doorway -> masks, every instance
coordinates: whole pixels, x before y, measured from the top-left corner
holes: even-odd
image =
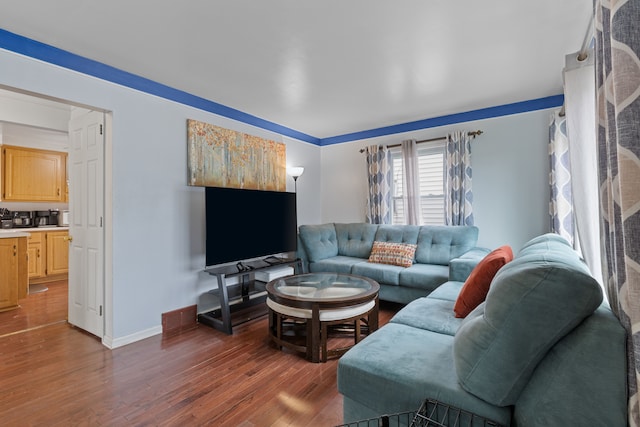
[[[87,144],[81,147],[81,155],[70,155],[73,145],[82,138],[72,138],[74,131],[77,135],[78,127],[72,127],[73,121],[91,111],[61,100],[53,100],[31,93],[16,92],[11,90],[5,91],[0,88],[0,96],[7,91],[10,97],[17,98],[26,105],[33,104],[34,125],[29,123],[29,118],[20,117],[23,125],[47,128],[41,125],[44,106],[68,111],[68,142],[67,151],[71,160],[67,166],[69,188],[69,208],[75,206],[77,220],[75,224],[69,223],[69,280],[56,280],[44,283],[39,287],[42,292],[33,292],[20,302],[21,308],[0,314],[0,336],[17,334],[23,331],[68,321],[74,325],[91,333],[102,339],[104,334],[104,297],[105,289],[104,264],[105,255],[104,228],[106,221],[104,213],[104,154],[106,126],[104,112],[99,111],[100,122],[93,135],[84,135],[84,142],[90,141],[89,146],[95,147],[96,134],[101,140],[98,157],[94,153],[87,157]],[[89,295],[91,299],[92,304],[85,304],[96,316],[92,316],[88,322],[78,305],[78,301],[85,301]],[[97,212],[95,198],[87,197],[86,185],[85,181],[90,181],[94,187],[90,192],[92,196],[97,196],[100,201]],[[96,259],[100,268],[91,270],[90,278],[87,274],[87,265],[96,266]],[[97,239],[95,230],[86,232],[97,221],[99,226]],[[97,213],[98,221],[94,218],[88,219],[86,213]],[[72,191],[80,187],[84,188],[85,192]],[[7,119],[0,116],[0,125]],[[90,238],[91,245],[87,245],[87,234]],[[90,289],[87,283],[93,283]],[[87,254],[88,247],[91,259]],[[28,107],[26,115],[30,115]],[[95,191],[96,187],[102,191]]]

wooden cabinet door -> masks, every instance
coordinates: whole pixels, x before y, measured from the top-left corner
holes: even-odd
[[[31,232],[29,237],[27,238],[28,244],[28,275],[29,279],[36,278],[40,278],[45,276],[46,257],[46,253],[44,245],[44,233],[40,232]]]
[[[18,300],[22,299],[27,297],[29,291],[28,268],[28,258],[27,249],[28,245],[26,237],[17,238],[18,258],[17,274]]]
[[[47,268],[46,275],[67,274],[68,272],[68,267],[69,259],[68,254],[69,250],[68,237],[68,231],[59,231],[55,232],[47,232],[46,237],[46,262]]]
[[[3,149],[3,200],[12,201],[41,201],[60,202],[65,200],[66,172],[66,153],[18,147],[6,146]]]
[[[5,238],[0,240],[0,311],[2,311],[17,307],[18,303],[18,238]]]

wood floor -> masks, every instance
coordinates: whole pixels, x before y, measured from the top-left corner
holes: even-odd
[[[13,333],[20,333],[26,330],[30,330],[46,326],[51,324],[63,322],[67,321],[68,305],[68,290],[67,281],[65,280],[35,286],[30,289],[45,288],[49,288],[43,292],[32,293],[26,298],[19,301],[20,308],[4,312],[0,312],[0,339]]]
[[[233,426],[334,426],[342,423],[342,400],[336,389],[336,359],[323,364],[310,363],[297,354],[277,350],[268,342],[266,317],[234,328],[234,334],[230,336],[205,326],[171,337],[156,336],[113,350],[105,348],[97,338],[72,327],[66,321],[66,281],[47,285],[50,289],[21,301],[22,309],[0,314],[0,424],[8,426]],[[379,323],[385,324],[398,307],[382,304]]]

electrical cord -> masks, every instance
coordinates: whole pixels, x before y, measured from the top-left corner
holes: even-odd
[[[236,265],[236,269],[237,268],[239,272],[246,272],[254,270],[254,267],[247,265],[243,264],[242,262],[238,262]]]

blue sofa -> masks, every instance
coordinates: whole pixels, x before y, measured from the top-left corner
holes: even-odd
[[[300,225],[299,230],[298,256],[303,260],[305,271],[314,272],[330,272],[355,274],[375,279],[380,285],[379,299],[407,304],[416,299],[427,295],[436,288],[449,280],[464,281],[476,265],[490,250],[482,248],[477,248],[478,228],[471,226],[422,226],[400,225],[379,225],[360,223],[341,224],[336,223],[317,225]],[[394,265],[367,262],[373,247],[374,241],[416,244],[415,264],[407,268]]]
[[[548,234],[533,239],[524,246],[512,261],[500,269],[492,281],[486,300],[463,319],[454,318],[453,305],[464,283],[450,280],[429,294],[406,305],[384,326],[353,347],[338,361],[338,388],[344,399],[344,423],[400,412],[417,410],[426,397],[463,409],[506,426],[528,427],[579,426],[627,426],[625,331],[604,300],[601,289],[582,261],[564,239],[556,235]]]

